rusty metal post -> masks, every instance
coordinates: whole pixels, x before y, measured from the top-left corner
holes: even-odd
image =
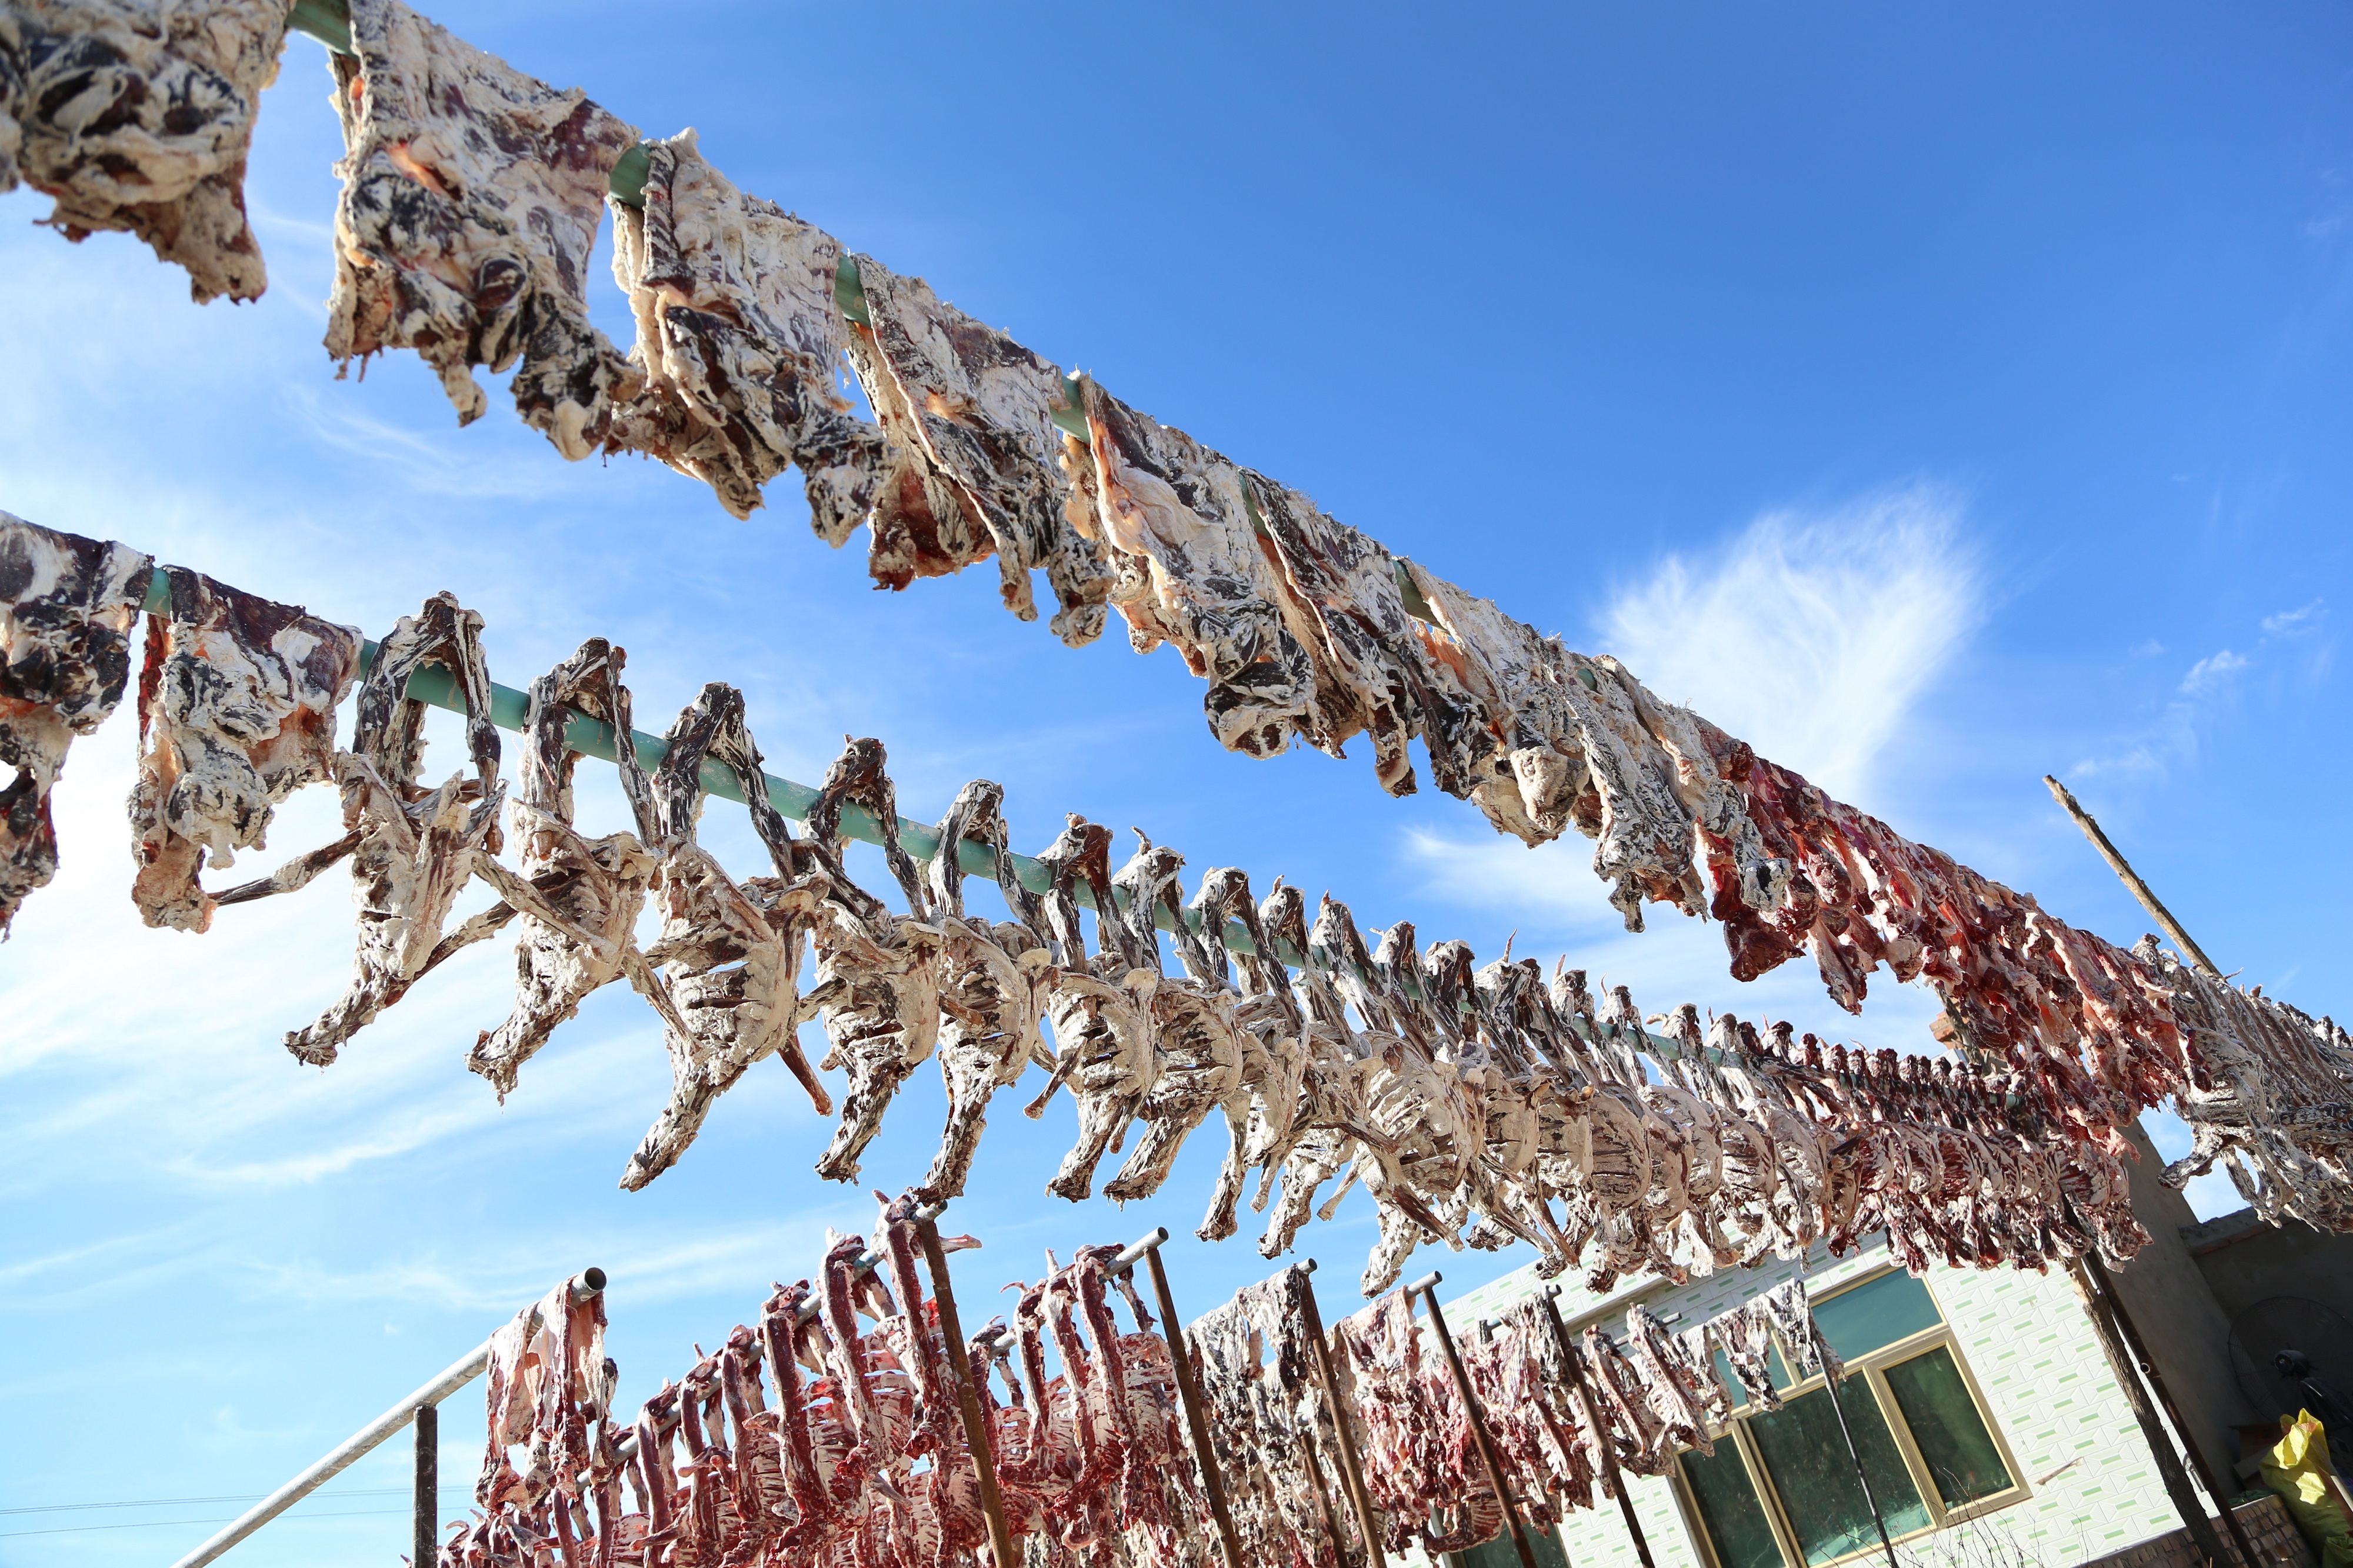
[[[1571,1385],[1595,1436],[1605,1486],[1616,1498],[1643,1568],[1657,1568],[1618,1465],[1608,1426],[1601,1417],[1601,1406],[1586,1378],[1582,1354],[1558,1312],[1555,1300],[1561,1288],[1556,1284],[1547,1286],[1542,1295],[1544,1309],[1569,1372]]]
[[[1387,1568],[1374,1511],[1362,1472],[1361,1457],[1356,1446],[1346,1410],[1341,1405],[1330,1340],[1324,1324],[1313,1286],[1303,1276],[1313,1273],[1313,1259],[1303,1267],[1303,1303],[1306,1327],[1314,1350],[1319,1379],[1335,1426],[1344,1482],[1356,1513],[1372,1568]]]
[[[917,1232],[932,1278],[942,1331],[947,1342],[948,1355],[989,1534],[995,1568],[1018,1568],[1011,1536],[1004,1511],[990,1434],[955,1303],[949,1272],[934,1219],[918,1216]],[[919,1303],[904,1303],[911,1323],[918,1321]]]
[[[1458,1392],[1465,1405],[1466,1414],[1476,1444],[1499,1502],[1522,1568],[1538,1568],[1506,1483],[1481,1410],[1434,1294],[1434,1288],[1443,1277],[1434,1271],[1405,1288],[1409,1298],[1418,1294],[1423,1301]]]
[[[438,1550],[438,1406],[428,1404],[417,1406],[412,1417],[415,1437],[412,1568],[432,1568]]]
[[[1187,1344],[1156,1245],[1145,1254],[1151,1279],[1168,1336],[1172,1362],[1195,1450],[1219,1535],[1227,1568],[1246,1568],[1225,1494]],[[1159,1234],[1164,1241],[1167,1234],[1164,1227]]]

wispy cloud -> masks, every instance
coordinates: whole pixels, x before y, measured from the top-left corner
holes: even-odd
[[[1686,703],[1838,794],[1852,798],[1865,793],[1873,763],[1978,623],[1982,614],[1983,575],[1961,535],[1964,500],[1949,488],[1926,482],[1880,490],[1827,508],[1787,508],[1765,512],[1713,554],[1666,556],[1647,579],[1620,588],[1602,616],[1601,641],[1663,697]]]
[[[2179,690],[2186,696],[2201,696],[2221,689],[2233,676],[2253,667],[2251,659],[2225,647],[2194,664],[2180,683]]]
[[[2243,652],[2227,646],[2193,661],[2161,703],[2154,719],[2137,731],[2125,734],[2111,750],[2084,758],[2066,772],[2071,779],[2160,774],[2197,757],[2200,728],[2211,714],[2238,698],[2241,689],[2267,664],[2301,659],[2311,673],[2326,671],[2332,650],[2326,636],[2327,605],[2319,598],[2260,618],[2258,638]],[[2149,655],[2163,653],[2161,645],[2143,645]]]

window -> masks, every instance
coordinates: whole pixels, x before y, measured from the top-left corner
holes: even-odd
[[[1715,1568],[1819,1568],[1880,1549],[1871,1505],[1874,1501],[1892,1540],[1919,1535],[2025,1496],[2015,1468],[1976,1395],[1932,1294],[1922,1282],[1897,1269],[1815,1301],[1815,1320],[1849,1373],[1834,1395],[1820,1376],[1797,1381],[1777,1351],[1771,1371],[1785,1402],[1778,1412],[1743,1406],[1716,1442],[1714,1457],[1687,1451],[1680,1464],[1684,1501]],[[1842,1412],[1862,1465],[1860,1480],[1838,1423]]]

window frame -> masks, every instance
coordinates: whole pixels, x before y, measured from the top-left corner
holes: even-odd
[[[2034,1494],[1989,1406],[1932,1286],[1923,1279],[1940,1321],[1846,1362],[1848,1378],[1862,1377],[1891,1432],[1909,1478],[1931,1520],[1926,1527],[1890,1536],[1891,1543],[1916,1541],[2030,1499]],[[1947,1351],[1978,1418],[2012,1480],[2010,1487],[1955,1508],[1947,1508],[1884,1377],[1884,1369],[1942,1347]],[[1728,1424],[1710,1433],[1718,1448],[1731,1440],[1772,1531],[1786,1568],[1810,1568],[1793,1526],[1748,1428],[1749,1416],[1759,1412],[1753,1404],[1737,1405]],[[1672,1481],[1677,1508],[1706,1568],[1724,1568],[1685,1474],[1683,1456],[1679,1453]],[[1816,1305],[1876,1282],[1901,1270],[1893,1263],[1850,1280],[1814,1299]],[[1817,1373],[1793,1381],[1780,1394],[1785,1403],[1826,1387],[1826,1376]],[[1875,1538],[1872,1544],[1815,1566],[1834,1568],[1880,1554]],[[1786,1345],[1780,1347],[1783,1361],[1793,1370],[1798,1363]]]

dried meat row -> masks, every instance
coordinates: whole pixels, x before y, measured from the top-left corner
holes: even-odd
[[[453,1529],[438,1559],[442,1568],[518,1568],[539,1563],[686,1565],[979,1568],[988,1538],[977,1479],[983,1465],[995,1472],[1011,1531],[1029,1562],[1192,1568],[1208,1537],[1206,1510],[1180,1431],[1170,1351],[1124,1282],[1106,1273],[1114,1247],[1091,1247],[1020,1293],[1011,1334],[994,1323],[965,1348],[987,1445],[973,1448],[957,1396],[958,1361],[917,1267],[916,1203],[911,1194],[885,1204],[872,1248],[859,1236],[832,1236],[817,1279],[778,1287],[758,1315],[648,1398],[627,1426],[613,1419],[617,1369],[602,1357],[602,1310],[556,1291],[495,1337],[488,1403],[490,1439],[476,1521]],[[1114,1287],[1127,1296],[1136,1326],[1123,1331],[1111,1310]],[[1001,1369],[1009,1401],[999,1401],[986,1372]],[[946,1237],[945,1250],[978,1246],[971,1237]]]
[[[258,299],[267,287],[261,250],[248,221],[242,185],[261,91],[276,78],[289,12],[280,0],[229,0],[200,6],[156,5],[135,0],[16,0],[0,18],[0,193],[26,183],[56,199],[47,224],[76,242],[99,230],[128,231],[145,240],[160,258],[185,268],[195,300]]]
[[[153,561],[126,546],[58,533],[0,511],[0,761],[16,769],[14,779],[0,790],[0,937],[5,937],[24,898],[55,876],[58,850],[48,801],[73,738],[97,730],[121,700],[130,678],[129,634],[148,590]]]

